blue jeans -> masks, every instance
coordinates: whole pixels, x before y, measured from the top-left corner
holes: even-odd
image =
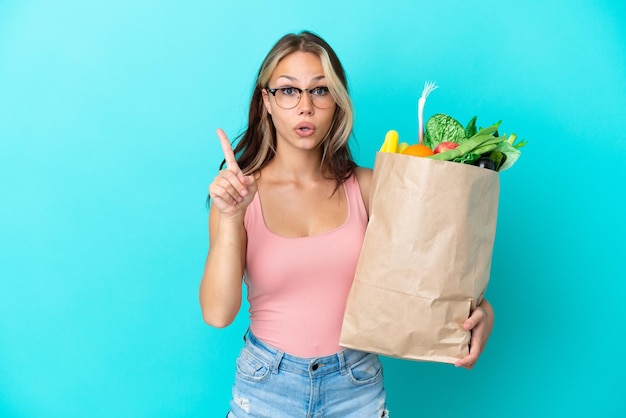
[[[387,418],[386,401],[386,394],[383,384],[383,372],[381,363],[377,355],[349,349],[344,350],[330,356],[315,358],[301,358],[287,354],[262,342],[249,332],[244,346],[236,362],[237,370],[228,417],[233,418],[260,417],[267,418],[351,418]]]

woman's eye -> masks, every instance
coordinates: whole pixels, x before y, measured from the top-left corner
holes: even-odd
[[[281,93],[286,96],[295,95],[296,93],[295,89],[292,87],[285,87],[280,89]]]
[[[323,96],[329,93],[329,91],[328,87],[316,87],[311,90],[311,92],[312,94],[318,96]]]

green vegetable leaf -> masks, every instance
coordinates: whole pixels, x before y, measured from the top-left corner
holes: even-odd
[[[494,161],[496,171],[499,171],[500,168],[503,163],[506,159],[506,158],[505,154],[499,151],[495,150],[490,153],[489,153],[488,157],[493,161]]]
[[[474,116],[468,123],[465,129],[465,136],[466,138],[470,138],[476,134],[477,130],[476,126],[477,116]]]
[[[527,145],[528,142],[522,139],[514,144],[512,145],[517,149],[521,148],[526,145]]]
[[[424,144],[432,149],[433,149],[442,142],[449,141],[460,143],[464,142],[465,138],[465,130],[461,124],[456,119],[444,114],[435,114],[429,118],[426,124],[425,129]]]
[[[452,160],[451,161],[459,163],[471,164],[479,159],[481,156],[480,154],[472,153],[467,153],[463,155]]]
[[[498,170],[500,172],[505,170],[511,167],[517,160],[521,154],[520,150],[516,148],[507,141],[499,142],[495,151],[498,151],[505,155],[505,158]]]
[[[511,133],[506,140],[506,141],[514,147],[518,149],[521,148],[527,144],[527,141],[523,140],[524,139],[517,141],[517,136],[515,133]]]

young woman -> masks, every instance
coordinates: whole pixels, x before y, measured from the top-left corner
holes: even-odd
[[[346,300],[353,278],[368,219],[368,205],[372,170],[355,166],[348,144],[353,120],[345,73],[334,51],[324,40],[309,32],[285,35],[272,48],[260,67],[251,102],[247,129],[234,150],[222,129],[217,131],[227,165],[210,184],[209,251],[200,287],[200,299],[204,320],[214,327],[225,327],[233,321],[241,306],[244,274],[250,307],[250,328],[239,357],[228,417],[388,417],[381,365],[376,355],[340,347],[338,343]],[[493,310],[485,300],[465,323],[465,328],[472,331],[471,352],[456,365],[471,369],[482,351],[493,326]]]

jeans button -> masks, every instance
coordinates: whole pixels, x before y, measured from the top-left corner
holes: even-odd
[[[311,367],[312,370],[315,371],[319,368],[319,364],[313,364]]]

